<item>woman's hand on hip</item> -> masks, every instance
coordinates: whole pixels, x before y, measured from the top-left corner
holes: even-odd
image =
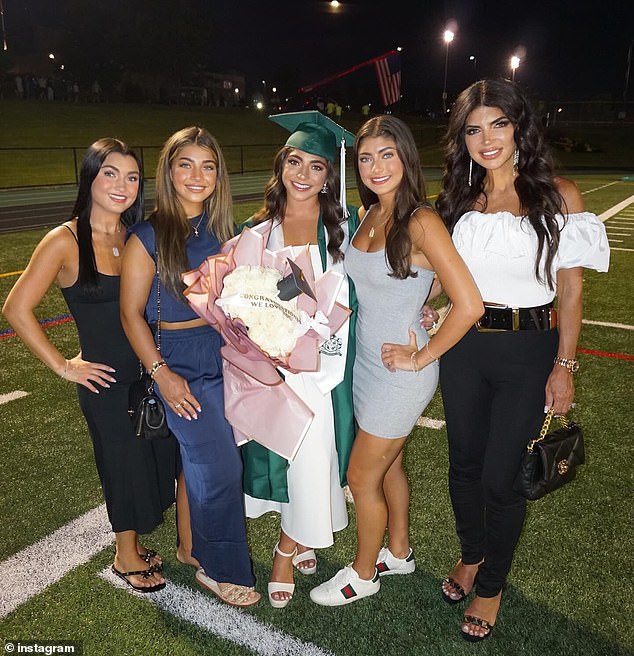
[[[381,356],[382,362],[385,368],[392,373],[398,370],[403,370],[412,371],[412,354],[418,351],[417,341],[415,331],[409,330],[410,341],[406,345],[390,343],[384,343],[381,348]]]
[[[163,366],[157,370],[154,378],[155,382],[159,387],[163,399],[178,416],[189,420],[198,418],[197,412],[201,412],[201,407],[194,395],[191,392],[187,380],[181,376],[170,370],[168,366]]]
[[[564,415],[571,409],[575,391],[573,375],[564,367],[556,363],[548,378],[545,390],[545,411],[553,407],[555,415]]]
[[[109,388],[111,383],[117,382],[110,374],[115,372],[115,369],[105,364],[92,362],[84,360],[80,354],[66,361],[66,365],[62,377],[68,380],[84,386],[91,391],[98,394],[99,391],[95,384],[104,388]]]

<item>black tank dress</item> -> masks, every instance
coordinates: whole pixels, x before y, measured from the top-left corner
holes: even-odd
[[[99,294],[83,293],[77,281],[73,286],[61,290],[77,326],[83,359],[108,365],[117,370],[112,375],[116,380],[108,389],[98,386],[99,394],[95,394],[82,385],[76,385],[80,406],[85,417],[93,444],[96,464],[101,482],[109,518],[114,532],[133,530],[141,534],[151,532],[163,519],[163,512],[174,502],[177,467],[177,443],[173,437],[162,440],[141,440],[134,435],[128,412],[128,392],[130,383],[139,377],[139,362],[127,340],[120,321],[119,296],[119,277],[98,274]]]

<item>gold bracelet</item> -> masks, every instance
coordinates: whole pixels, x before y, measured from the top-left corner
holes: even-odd
[[[571,359],[560,357],[559,356],[554,358],[554,363],[560,365],[568,370],[572,374],[576,373],[579,369],[579,361],[575,359]]]
[[[425,347],[428,354],[431,359],[432,362],[438,360],[438,358],[434,357],[431,353],[429,349],[429,342],[432,340],[428,340],[427,344],[426,342],[426,347]]]
[[[152,380],[154,380],[154,378],[157,372],[161,367],[166,366],[167,366],[167,364],[164,360],[160,360],[152,363],[149,373]]]
[[[418,373],[419,369],[416,359],[417,354],[418,356],[418,351],[413,351],[411,354],[410,358],[411,364],[411,368],[413,373]]]

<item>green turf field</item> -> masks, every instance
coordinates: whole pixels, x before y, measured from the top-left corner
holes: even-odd
[[[574,483],[531,505],[493,638],[475,647],[459,638],[460,608],[442,602],[439,583],[459,557],[446,484],[447,454],[445,429],[415,428],[406,447],[406,466],[411,482],[411,537],[418,561],[415,575],[386,578],[379,594],[340,610],[315,606],[308,598],[308,590],[351,560],[355,546],[353,506],[350,527],[337,535],[335,546],[319,553],[319,569],[316,577],[297,576],[297,593],[286,610],[273,610],[264,599],[256,608],[238,613],[236,623],[245,616],[315,646],[319,651],[340,656],[445,655],[477,654],[500,656],[623,656],[634,653],[633,606],[631,591],[632,419],[632,360],[581,353],[575,416],[586,432],[587,462]],[[16,338],[0,339],[0,395],[23,389],[29,396],[0,405],[0,526],[0,562],[102,503],[89,440],[73,387],[38,363]],[[0,621],[0,639],[82,640],[85,654],[147,656],[243,655],[254,653],[105,582],[97,574],[112,562],[112,549],[105,549]],[[633,305],[634,204],[605,223],[614,246],[609,274],[585,273],[585,320],[634,325]],[[44,230],[0,235],[0,304],[6,295]],[[634,182],[607,175],[576,176],[588,209],[599,214],[634,194]],[[247,522],[259,591],[265,593],[279,523],[273,514]],[[584,324],[579,345],[584,350],[634,355],[633,331],[620,328]],[[167,578],[188,589],[197,590],[192,571],[177,563],[174,556],[174,514],[170,510],[163,525],[147,541],[165,556]],[[48,328],[49,337],[70,357],[78,347],[73,323]],[[37,312],[42,320],[67,312],[58,290],[52,290]],[[430,419],[444,419],[438,394],[424,414]],[[258,205],[237,205],[236,218],[246,218]],[[8,324],[0,319],[0,338]],[[299,647],[297,655],[311,652]]]

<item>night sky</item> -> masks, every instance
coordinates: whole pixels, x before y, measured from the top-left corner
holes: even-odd
[[[623,99],[628,49],[634,37],[634,1],[577,2],[565,0],[514,2],[475,0],[449,0],[445,2],[385,0],[342,0],[339,11],[332,11],[325,0],[169,0],[155,0],[155,6],[161,5],[178,15],[183,4],[203,3],[208,14],[206,61],[191,63],[218,72],[241,71],[247,76],[247,89],[252,93],[262,89],[262,79],[268,87],[277,86],[282,95],[293,95],[297,88],[317,81],[393,49],[402,46],[402,93],[419,107],[437,102],[443,86],[446,47],[441,36],[450,21],[455,21],[455,41],[449,45],[447,87],[450,98],[477,78],[510,74],[509,59],[520,50],[525,53],[515,78],[534,94],[546,99]],[[6,31],[10,46],[24,52],[33,47],[47,48],[59,29],[64,6],[74,4],[69,0],[4,0]],[[333,87],[337,93],[376,93],[371,69],[351,75]],[[634,99],[634,71],[631,72],[628,99]],[[93,12],[93,2],[82,2],[82,11]],[[117,20],[117,11],[112,11],[111,19]],[[135,37],[142,41],[145,35],[137,33]]]

